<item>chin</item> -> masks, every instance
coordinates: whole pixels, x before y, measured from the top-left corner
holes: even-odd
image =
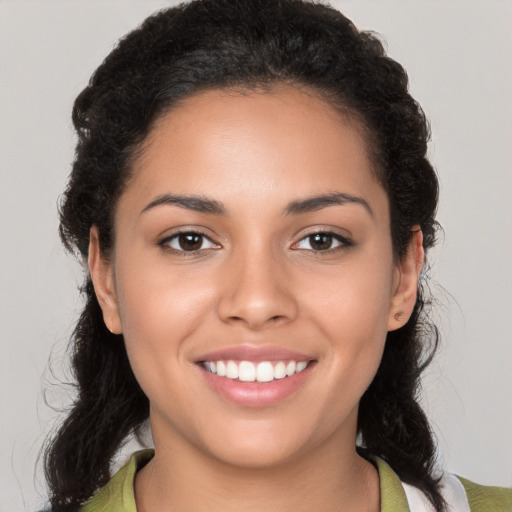
[[[261,442],[247,442],[247,440],[238,442],[230,442],[230,446],[217,447],[218,449],[213,448],[210,452],[220,461],[228,465],[245,469],[267,469],[284,465],[293,461],[304,448],[290,443],[286,444],[282,442],[275,442],[271,439],[261,439]]]
[[[337,428],[327,419],[319,429],[316,421],[302,421],[295,415],[286,415],[282,412],[278,417],[268,417],[264,419],[248,419],[228,421],[216,424],[210,424],[207,437],[203,438],[203,444],[199,447],[203,453],[208,453],[216,459],[232,466],[250,469],[265,469],[282,466],[296,461],[306,454],[315,451],[323,441],[337,437],[336,432]]]

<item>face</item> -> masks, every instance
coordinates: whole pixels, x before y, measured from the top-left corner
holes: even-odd
[[[151,422],[156,446],[186,447],[231,464],[250,466],[271,465],[301,457],[331,443],[354,450],[358,402],[378,369],[388,329],[398,328],[396,312],[409,312],[406,298],[416,290],[417,271],[393,258],[387,195],[375,178],[359,129],[314,94],[283,86],[266,93],[204,92],[188,99],[158,121],[135,165],[133,177],[119,201],[115,222],[115,247],[109,262],[102,260],[93,231],[90,261],[91,272],[108,328],[123,333],[132,368],[151,405]]]

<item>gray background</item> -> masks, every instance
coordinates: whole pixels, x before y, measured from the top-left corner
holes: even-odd
[[[386,36],[389,54],[403,64],[411,77],[411,90],[431,119],[434,137],[429,151],[442,181],[439,219],[445,229],[445,239],[432,255],[432,289],[439,302],[435,312],[443,334],[442,346],[425,379],[424,402],[440,442],[440,462],[448,469],[482,483],[512,485],[512,230],[510,226],[512,219],[512,4],[509,0],[451,1],[346,1],[332,2],[353,19],[359,28],[370,28]],[[71,389],[58,382],[66,376],[61,367],[67,341],[81,304],[76,287],[82,281],[79,265],[63,252],[57,237],[56,203],[70,168],[74,141],[70,119],[71,103],[116,40],[156,9],[172,3],[161,0],[125,0],[121,1],[67,0],[0,0],[0,341],[0,438],[0,512],[37,509],[44,499],[44,481],[35,461],[45,435],[59,416],[44,404],[43,389],[53,407],[68,404]],[[50,352],[55,370],[54,375],[46,368]]]

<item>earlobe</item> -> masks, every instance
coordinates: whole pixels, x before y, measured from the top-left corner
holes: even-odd
[[[406,324],[412,313],[416,302],[419,278],[424,262],[423,236],[420,226],[415,226],[411,229],[413,233],[406,253],[400,260],[396,268],[397,275],[394,282],[396,282],[392,297],[388,320],[388,331],[396,330]]]
[[[100,247],[98,230],[96,226],[92,226],[90,232],[90,237],[88,257],[88,265],[90,274],[98,301],[102,310],[104,321],[109,331],[115,334],[121,334],[122,330],[113,274],[112,264],[105,259]]]

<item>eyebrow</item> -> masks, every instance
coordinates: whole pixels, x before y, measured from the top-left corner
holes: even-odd
[[[141,212],[141,214],[155,207],[162,205],[175,205],[184,208],[204,213],[226,216],[227,212],[224,206],[218,201],[201,196],[189,196],[169,194],[164,194],[151,201]]]
[[[316,196],[294,201],[288,204],[284,211],[284,215],[297,215],[309,212],[317,211],[330,206],[350,204],[355,204],[363,206],[372,217],[374,217],[373,211],[367,201],[360,197],[338,192],[334,192],[329,194]]]
[[[355,204],[363,206],[373,218],[373,212],[367,201],[360,197],[338,192],[334,192],[328,194],[320,195],[293,201],[288,204],[283,211],[283,215],[297,215],[320,210],[327,207],[339,205],[351,204]],[[151,201],[141,212],[141,214],[155,207],[162,205],[173,205],[203,213],[226,216],[228,212],[221,202],[202,196],[191,196],[168,194],[164,194]]]

